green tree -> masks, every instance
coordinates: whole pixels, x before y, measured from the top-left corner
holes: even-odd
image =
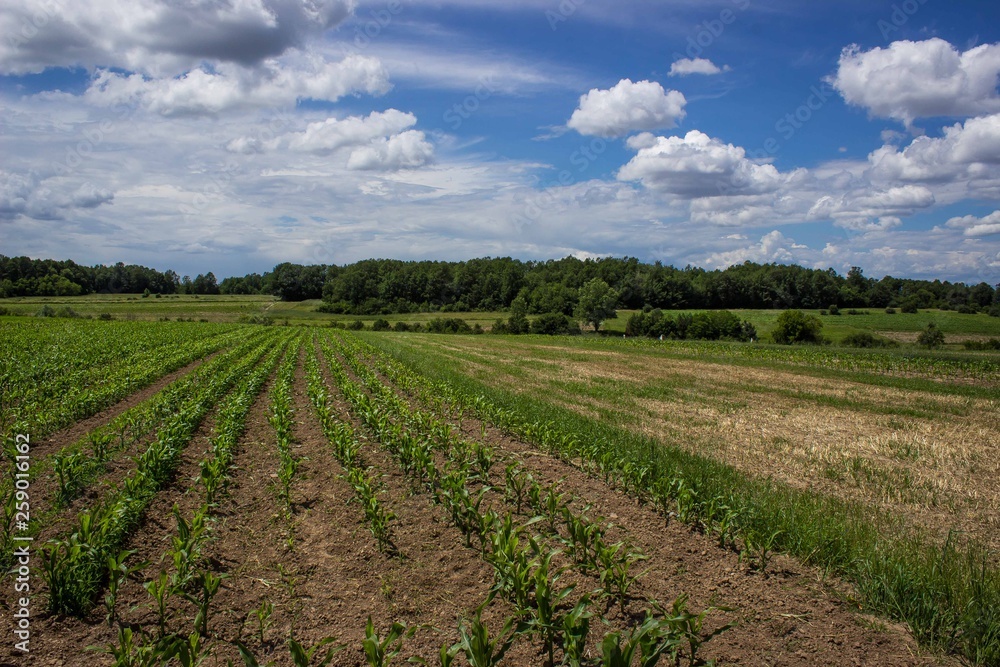
[[[595,277],[580,288],[578,302],[575,312],[576,318],[585,323],[593,325],[595,333],[599,330],[600,325],[607,319],[613,319],[617,317],[615,308],[619,297],[618,293],[603,280]]]
[[[513,300],[511,305],[510,314],[507,324],[507,332],[513,334],[525,334],[529,332],[530,326],[527,316],[527,301],[523,296],[519,296]]]
[[[779,344],[790,344],[803,342],[810,343],[816,343],[821,341],[820,333],[823,326],[822,322],[815,316],[808,315],[799,310],[786,310],[778,316],[775,328],[772,332],[772,339]]]
[[[920,346],[932,349],[939,347],[945,343],[945,335],[937,327],[932,321],[918,336],[917,342]]]

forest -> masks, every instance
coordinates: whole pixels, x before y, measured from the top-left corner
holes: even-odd
[[[972,312],[989,312],[1000,317],[1000,290],[982,281],[978,284],[890,277],[870,278],[855,266],[844,277],[832,269],[812,269],[796,265],[745,263],[714,271],[690,266],[681,269],[658,262],[645,263],[631,257],[581,260],[573,257],[541,261],[486,257],[456,262],[370,259],[341,266],[280,263],[267,273],[225,278],[220,283],[211,271],[192,278],[135,265],[85,266],[73,262],[0,256],[0,298],[24,296],[71,296],[98,293],[271,294],[287,302],[321,298],[323,312],[364,315],[422,312],[508,311],[516,298],[523,297],[529,314],[575,312],[580,287],[596,278],[604,281],[616,292],[618,309],[750,309],[856,307],[944,308]]]

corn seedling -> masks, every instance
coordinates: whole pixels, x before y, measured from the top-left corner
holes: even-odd
[[[491,637],[489,630],[481,620],[481,607],[471,621],[460,624],[459,629],[460,641],[454,645],[453,650],[460,650],[463,654],[471,667],[495,667],[500,664],[504,656],[511,647],[519,634],[524,631],[523,626],[517,624],[517,619],[512,617],[507,619],[499,634]]]
[[[292,661],[295,667],[312,667],[314,657],[318,659],[315,667],[325,667],[330,664],[335,654],[344,649],[345,645],[339,645],[326,648],[325,653],[319,654],[323,649],[336,641],[334,637],[324,638],[308,649],[304,647],[293,638],[289,638],[288,643],[289,650]]]
[[[117,597],[121,586],[129,576],[142,570],[150,564],[147,560],[130,566],[125,562],[137,552],[134,550],[120,551],[116,556],[109,556],[107,560],[108,582],[108,590],[105,596],[105,607],[107,611],[106,621],[111,628],[117,619]]]
[[[594,615],[589,610],[590,600],[589,595],[584,595],[574,607],[561,618],[561,631],[563,651],[563,664],[569,667],[582,667],[585,663],[585,647],[590,628],[590,620]]]
[[[736,626],[735,622],[724,625],[706,634],[703,633],[703,623],[706,616],[716,610],[727,611],[733,610],[726,607],[710,607],[697,614],[691,612],[687,610],[688,595],[683,594],[674,600],[671,608],[667,610],[653,600],[652,604],[654,609],[664,615],[663,621],[669,625],[674,635],[687,644],[689,665],[693,667],[702,663],[696,658],[700,649],[706,642]]]
[[[527,622],[531,632],[540,635],[543,640],[545,649],[548,654],[550,665],[554,664],[554,644],[561,630],[561,620],[557,615],[558,606],[575,590],[575,585],[558,588],[557,583],[561,575],[561,571],[551,572],[551,558],[559,552],[552,551],[539,558],[532,575],[532,581],[534,600],[534,608]]]
[[[385,637],[380,638],[375,629],[370,615],[366,623],[365,636],[363,643],[363,649],[369,667],[388,667],[392,659],[398,656],[402,649],[403,640],[412,638],[418,628],[414,627],[409,628],[404,624],[395,621],[387,631]]]

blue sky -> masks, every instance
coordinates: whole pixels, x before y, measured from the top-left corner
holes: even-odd
[[[0,253],[93,262],[133,262],[194,275],[211,269],[220,276],[267,270],[280,261],[342,263],[370,257],[457,259],[507,255],[528,259],[621,255],[715,268],[748,260],[789,262],[841,271],[858,264],[868,273],[1000,283],[1000,10],[992,2],[838,2],[518,0],[198,0],[182,5],[161,0],[13,0],[0,8],[0,159]]]

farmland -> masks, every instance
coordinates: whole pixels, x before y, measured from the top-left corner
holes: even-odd
[[[920,353],[564,337],[438,336],[196,322],[121,321],[133,302],[125,301],[115,319],[3,318],[2,425],[5,440],[4,517],[0,554],[6,570],[17,564],[18,538],[31,537],[30,664],[79,664],[81,648],[92,646],[94,664],[144,665],[173,657],[173,664],[308,664],[330,653],[333,665],[383,665],[417,657],[432,665],[629,665],[631,652],[666,664],[959,664],[1000,665],[1000,578],[997,574],[999,365],[991,354]],[[30,490],[20,497],[16,483],[18,434],[30,434]],[[14,637],[17,596],[11,574],[2,586],[4,637]],[[234,299],[215,320],[235,320],[242,308],[267,308]],[[0,663],[29,664],[12,642],[0,650]],[[30,521],[19,527],[19,503],[29,501]]]

